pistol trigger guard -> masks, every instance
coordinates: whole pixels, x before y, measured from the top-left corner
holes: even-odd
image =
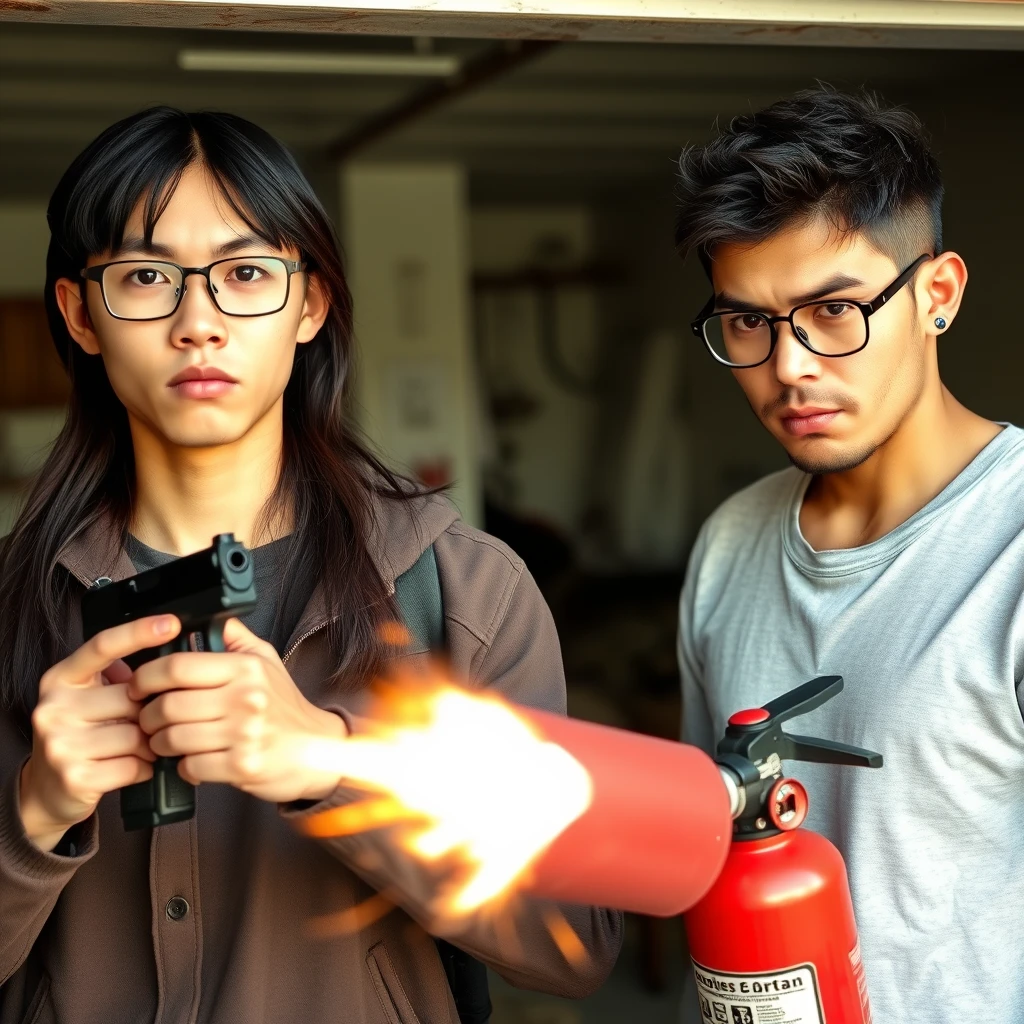
[[[224,653],[226,649],[224,644],[223,635],[223,621],[217,620],[210,623],[208,630],[204,631],[203,638],[206,649],[211,652]]]

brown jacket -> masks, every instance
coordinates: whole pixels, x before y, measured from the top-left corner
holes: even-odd
[[[434,942],[422,926],[430,880],[378,832],[352,838],[320,840],[301,835],[292,819],[358,798],[344,787],[310,810],[297,811],[258,800],[228,786],[201,785],[195,819],[157,829],[125,833],[114,793],[81,828],[74,857],[42,852],[27,840],[18,817],[18,777],[30,745],[0,711],[0,1024],[188,1024],[192,1022],[292,1024],[459,1024]],[[548,608],[522,562],[504,544],[463,524],[445,500],[434,497],[410,506],[383,501],[374,543],[379,569],[389,586],[434,542],[444,601],[449,650],[455,671],[493,687],[517,703],[564,713],[565,690],[558,640]],[[583,966],[569,964],[548,935],[540,905],[526,900],[514,913],[514,940],[507,921],[477,919],[451,939],[516,985],[572,997],[585,995],[604,982],[622,940],[620,915],[593,908],[562,908],[589,953]],[[322,683],[329,672],[323,616],[315,594],[290,639],[284,661],[305,696],[324,707],[336,707]],[[120,580],[135,573],[132,564],[101,530],[70,546],[61,562],[84,588],[101,575]],[[357,905],[381,889],[402,907],[354,934],[313,938],[309,920]],[[79,591],[70,611],[72,641],[80,643]],[[357,694],[345,710],[359,711]]]

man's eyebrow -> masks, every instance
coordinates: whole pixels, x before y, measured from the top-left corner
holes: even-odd
[[[834,276],[819,287],[808,293],[793,299],[793,305],[799,305],[806,302],[811,302],[845,289],[864,287],[865,282],[849,275],[840,273]]]
[[[267,240],[255,234],[249,233],[229,240],[214,248],[212,253],[215,258],[226,256],[245,250],[264,250],[268,248],[274,248]]]
[[[172,261],[177,257],[172,247],[155,242],[146,242],[144,238],[132,236],[124,239],[112,256],[117,259],[129,254],[140,254],[158,257]],[[212,255],[214,259],[225,257],[243,250],[264,250],[268,248],[268,241],[252,233],[231,238],[212,249]]]
[[[143,237],[132,236],[123,239],[121,243],[112,254],[113,259],[118,259],[130,254],[139,254],[157,256],[171,260],[175,256],[174,252],[170,247],[154,242],[147,243]]]
[[[757,305],[738,298],[728,292],[724,291],[717,294],[715,298],[714,306],[716,310],[726,310],[738,312],[762,312],[763,308]]]
[[[792,306],[796,306],[822,298],[844,289],[864,287],[864,281],[846,274],[838,274],[809,292],[792,298]],[[715,309],[739,312],[764,312],[763,307],[749,302],[724,291],[715,296]]]

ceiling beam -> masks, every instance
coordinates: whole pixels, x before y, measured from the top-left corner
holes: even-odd
[[[0,0],[0,20],[66,23],[387,35],[425,35],[603,41],[782,44],[989,49],[1024,49],[1024,5],[1008,0],[795,0],[642,0],[534,0],[528,6],[517,0],[275,0]]]
[[[421,118],[438,107],[458,97],[463,96],[512,71],[557,45],[551,40],[512,40],[486,50],[465,63],[458,74],[447,79],[429,84],[414,92],[407,98],[373,116],[328,145],[325,156],[342,161],[372,143],[392,134],[398,129]]]

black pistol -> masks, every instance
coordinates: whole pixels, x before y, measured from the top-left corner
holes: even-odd
[[[83,597],[81,608],[85,640],[110,627],[151,615],[172,614],[181,619],[181,633],[168,643],[142,650],[124,659],[133,670],[147,662],[175,652],[193,650],[223,651],[223,624],[229,618],[246,614],[257,605],[251,552],[229,532],[215,537],[211,547],[116,583],[98,581]],[[154,762],[152,779],[120,789],[121,814],[125,830],[154,827],[191,818],[195,812],[195,789],[177,774],[177,758],[160,757]]]

